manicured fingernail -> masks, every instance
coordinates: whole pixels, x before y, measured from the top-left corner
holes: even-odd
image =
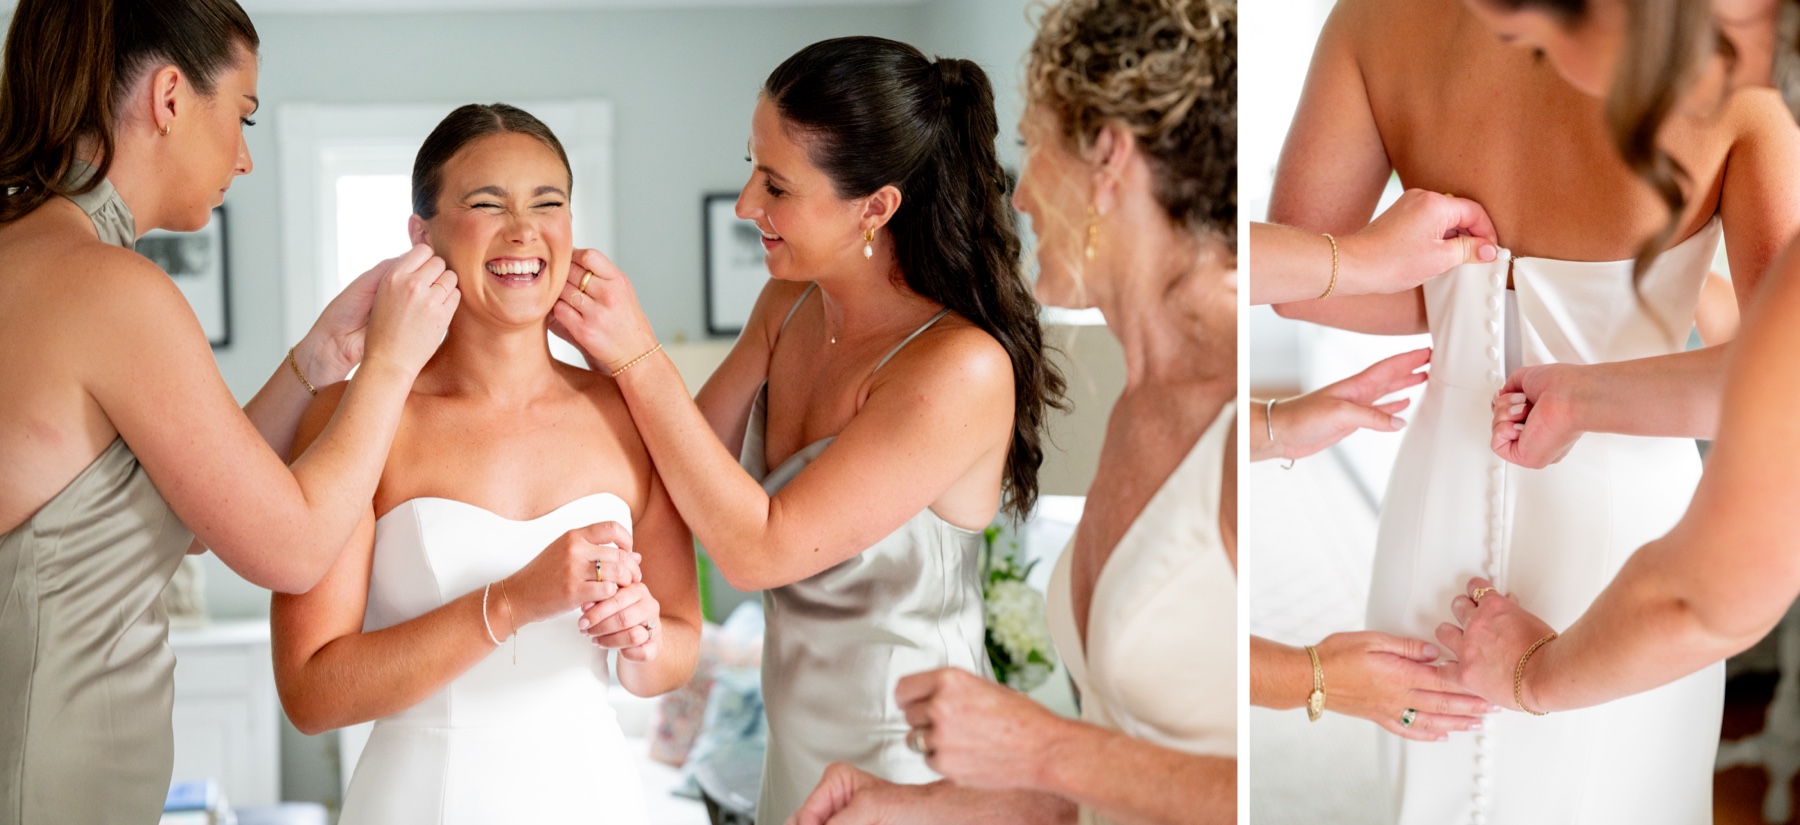
[[[1509,415],[1517,415],[1521,413],[1525,410],[1525,404],[1515,404],[1509,408]]]
[[[1427,660],[1436,659],[1439,655],[1439,650],[1434,644],[1426,643],[1421,650],[1423,655]]]
[[[1515,430],[1522,431],[1526,426],[1522,423],[1514,423],[1513,426]]]
[[[578,629],[585,631],[590,625],[589,620],[584,617],[578,621]]]
[[[1482,244],[1478,250],[1478,256],[1481,261],[1490,262],[1494,260],[1497,256],[1497,248],[1491,244]]]
[[[1488,713],[1496,713],[1501,711],[1504,709],[1498,705],[1490,705],[1488,709]]]
[[[1391,416],[1391,425],[1396,429],[1403,428],[1406,424],[1406,420],[1398,416]]]
[[[1482,730],[1483,726],[1481,722],[1477,721],[1478,722],[1471,723],[1467,729],[1471,731],[1478,731]]]

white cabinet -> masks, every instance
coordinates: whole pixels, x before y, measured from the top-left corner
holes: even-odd
[[[231,806],[238,807],[275,805],[281,800],[277,700],[272,671],[269,629],[266,621],[215,622],[198,628],[171,630],[170,643],[176,658],[174,710],[174,781],[212,779],[219,781]]]

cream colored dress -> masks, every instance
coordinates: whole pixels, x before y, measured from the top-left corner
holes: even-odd
[[[30,519],[0,537],[0,725],[0,824],[156,823],[169,787],[173,765],[172,705],[174,656],[167,642],[168,620],[160,599],[193,537],[169,508],[124,440],[117,439]],[[94,191],[72,198],[92,219],[102,241],[131,249],[135,240],[132,218],[110,183],[103,180]]]
[[[1124,534],[1103,567],[1089,607],[1087,644],[1084,649],[1073,613],[1071,591],[1072,542],[1059,559],[1050,582],[1047,603],[1049,625],[1058,652],[1081,694],[1081,720],[1160,746],[1197,755],[1235,757],[1237,740],[1237,579],[1223,545],[1219,521],[1223,461],[1236,407],[1228,403]],[[1082,825],[1110,825],[1108,819],[1083,808]]]
[[[906,675],[953,666],[990,677],[979,570],[983,534],[951,525],[927,508],[857,555],[807,579],[763,592],[766,622],[762,678],[769,733],[757,823],[781,823],[798,809],[832,761],[846,762],[890,781],[919,784],[940,778],[904,741],[909,728],[895,698],[896,683]],[[741,455],[743,467],[773,495],[830,447],[831,437],[807,446],[773,469],[767,467],[764,438],[767,398],[766,384],[756,396]],[[892,349],[875,369],[949,312],[945,309]],[[788,320],[814,290],[810,286],[789,312]]]

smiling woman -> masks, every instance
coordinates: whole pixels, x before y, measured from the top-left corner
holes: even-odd
[[[290,719],[307,733],[378,719],[345,797],[341,823],[417,824],[596,821],[595,798],[606,799],[605,822],[644,823],[644,793],[608,700],[608,650],[618,649],[617,682],[640,697],[662,693],[688,680],[696,661],[700,618],[690,534],[665,493],[615,385],[609,378],[550,358],[546,320],[571,271],[570,168],[559,141],[540,121],[515,107],[498,104],[459,107],[426,139],[414,165],[412,235],[470,276],[443,345],[415,383],[377,492],[364,505],[364,521],[336,566],[309,593],[275,598],[271,609],[277,686]],[[323,389],[299,432],[302,450],[346,392],[341,385]]]

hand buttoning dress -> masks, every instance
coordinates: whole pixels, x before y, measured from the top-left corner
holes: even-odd
[[[1585,434],[1560,462],[1538,471],[1508,464],[1491,452],[1491,400],[1502,385],[1510,364],[1601,363],[1668,354],[1685,350],[1699,294],[1722,230],[1716,218],[1695,235],[1665,251],[1634,281],[1631,262],[1574,262],[1500,254],[1495,262],[1466,264],[1424,284],[1434,350],[1426,392],[1405,436],[1381,513],[1368,617],[1370,629],[1430,640],[1471,577],[1485,576],[1555,628],[1565,628],[1581,615],[1635,549],[1669,531],[1686,509],[1702,468],[1692,439]],[[1533,718],[1512,708],[1487,716],[1483,732],[1452,733],[1446,743],[1421,743],[1383,736],[1384,757],[1400,825],[1595,825],[1710,822],[1713,763],[1719,735],[1723,693],[1722,664],[1713,666],[1666,686],[1594,708]]]

